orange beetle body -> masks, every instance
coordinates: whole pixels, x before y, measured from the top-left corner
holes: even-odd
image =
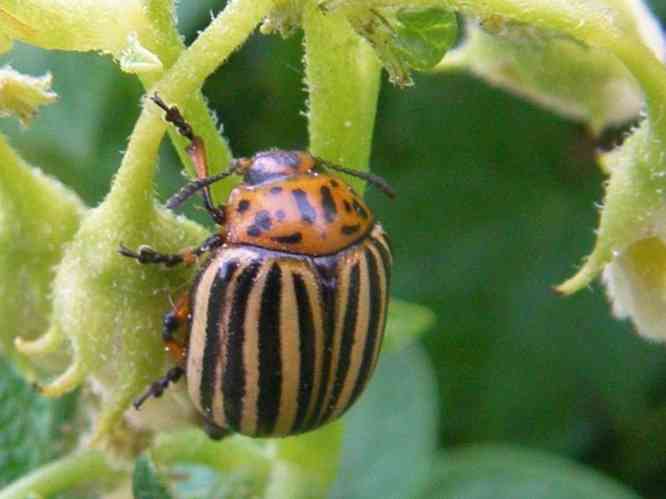
[[[222,229],[226,234],[227,243],[255,246],[278,251],[315,256],[321,256],[333,254],[355,243],[367,235],[375,221],[371,212],[360,197],[346,183],[318,170],[320,162],[307,153],[299,151],[280,151],[275,150],[260,153],[241,166],[244,171],[244,182],[233,190],[225,206],[225,224]]]

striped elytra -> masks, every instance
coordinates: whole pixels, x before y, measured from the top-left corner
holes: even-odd
[[[199,274],[191,291],[191,318],[186,372],[189,392],[195,405],[209,421],[220,428],[250,436],[285,436],[313,430],[339,417],[355,402],[367,384],[377,362],[385,326],[392,256],[388,240],[381,226],[375,223],[367,235],[354,244],[332,255],[310,256],[239,244],[226,245],[214,252]]]

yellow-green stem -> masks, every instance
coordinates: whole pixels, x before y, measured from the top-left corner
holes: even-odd
[[[305,32],[305,50],[306,78],[309,94],[309,124],[310,150],[316,155],[332,162],[363,171],[368,169],[380,82],[381,65],[372,48],[354,32],[344,16],[336,13],[323,14],[313,1],[306,5],[303,17],[303,28]],[[349,179],[361,193],[365,186],[356,179]]]
[[[235,0],[228,5],[185,52],[178,59],[162,79],[151,89],[150,94],[158,93],[168,102],[181,102],[189,96],[200,89],[206,78],[238,48],[249,36],[263,17],[268,13],[272,4],[272,0]],[[159,144],[166,127],[161,111],[151,103],[146,103],[133,132],[127,150],[110,196],[120,196],[129,200],[143,200],[152,195],[152,181],[155,169],[155,159]]]
[[[38,469],[9,485],[0,492],[0,499],[25,499],[29,497],[50,497],[61,491],[69,490],[75,486],[79,486],[88,483],[99,485],[105,482],[109,484],[125,472],[113,467],[109,460],[102,451],[91,449],[86,449],[62,458]]]

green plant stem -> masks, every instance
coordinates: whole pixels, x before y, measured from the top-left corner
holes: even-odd
[[[309,94],[309,125],[310,149],[315,155],[335,163],[363,171],[368,169],[380,82],[381,65],[372,48],[354,32],[344,16],[334,12],[324,14],[313,1],[304,6],[303,27],[305,34],[305,50],[306,78]],[[365,186],[357,178],[349,178],[361,193]]]
[[[272,0],[236,0],[231,2],[199,36],[195,42],[183,53],[162,79],[151,89],[150,94],[158,93],[168,102],[180,102],[200,88],[207,77],[221,64],[246,40],[260,21],[269,11],[272,4]],[[166,126],[158,107],[147,102],[136,124],[120,169],[109,196],[121,196],[129,201],[143,199],[146,203],[152,194],[152,180],[154,176],[157,151]]]
[[[110,481],[120,476],[123,472],[113,467],[102,451],[91,449],[86,449],[70,455],[39,468],[11,484],[0,492],[0,499],[24,499],[30,496],[47,497],[83,484],[90,483],[98,484],[105,481]]]
[[[159,57],[164,67],[164,71],[152,72],[137,75],[145,88],[149,89],[159,81],[173,65],[186,48],[183,40],[176,27],[173,0],[149,0],[147,7],[148,14],[151,24],[145,35],[147,47]],[[207,148],[208,157],[215,160],[211,162],[210,173],[214,173],[223,168],[233,158],[229,145],[217,130],[217,125],[206,103],[201,91],[198,89],[179,102],[182,111],[196,132],[203,140]],[[173,127],[168,127],[168,134],[181,161],[191,175],[195,176],[195,171],[187,151],[188,141],[177,132]],[[218,186],[213,186],[213,190],[217,193]]]
[[[220,442],[213,441],[200,430],[186,430],[178,432],[160,434],[151,448],[151,457],[158,463],[164,465],[171,465],[179,463],[189,463],[200,464],[229,473],[233,473],[238,471],[252,473],[257,483],[266,483],[271,469],[271,461],[265,454],[259,444],[247,438],[235,436],[227,438]]]
[[[161,60],[164,70],[138,74],[138,78],[147,90],[160,80],[185,50],[184,42],[176,27],[173,0],[145,0],[145,8],[138,1],[108,2],[101,5],[93,0],[73,0],[55,5],[49,0],[22,0],[18,3],[0,7],[0,31],[6,30],[9,36],[43,48],[76,51],[99,51],[112,54],[116,59],[121,58],[129,33],[137,34],[141,44]],[[199,88],[178,102],[188,120],[207,145],[209,157],[216,159],[211,163],[211,174],[227,165],[232,156],[229,146],[219,133]],[[175,131],[170,129],[169,134],[180,158],[192,175],[194,170],[186,150],[188,142]],[[216,185],[214,191],[220,188]]]

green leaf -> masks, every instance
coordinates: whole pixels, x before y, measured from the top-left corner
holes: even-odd
[[[147,456],[143,455],[137,459],[134,469],[133,478],[133,493],[135,499],[171,499],[171,496],[166,487],[161,481],[156,472],[153,463]]]
[[[428,490],[419,497],[425,499],[514,499],[519,498],[542,499],[560,499],[583,498],[606,499],[638,499],[639,496],[599,473],[557,456],[538,451],[509,447],[488,445],[471,447],[451,452],[438,459]]]
[[[383,349],[390,352],[402,350],[416,340],[433,327],[436,320],[434,313],[426,307],[414,303],[410,303],[399,299],[392,298],[389,305],[386,331],[383,345]]]
[[[9,483],[22,476],[28,471],[51,460],[68,446],[68,436],[64,430],[65,426],[74,416],[77,396],[73,395],[57,400],[49,400],[39,396],[35,390],[21,379],[6,360],[0,359],[0,487]],[[71,438],[79,436],[72,433]]]
[[[455,43],[458,37],[458,23],[456,14],[451,11],[434,8],[420,9],[406,8],[398,11],[396,16],[401,25],[397,27],[393,41],[393,48],[401,59],[412,68],[421,71],[430,69],[440,62],[446,53]]]
[[[342,458],[337,480],[329,496],[331,498],[359,499],[376,498],[409,498],[421,490],[427,479],[437,441],[437,411],[436,388],[428,357],[420,346],[416,345],[399,353],[383,355],[377,371],[366,392],[344,419],[346,431],[344,436]]]
[[[388,71],[390,81],[401,86],[408,86],[414,83],[409,75],[411,69],[420,70],[431,69],[441,61],[445,54],[455,43],[458,37],[458,22],[455,12],[438,8],[404,8],[397,10],[393,8],[375,8],[360,4],[346,13],[350,24],[361,37],[365,38],[374,49],[377,57]],[[329,10],[335,10],[335,6],[329,6]]]

